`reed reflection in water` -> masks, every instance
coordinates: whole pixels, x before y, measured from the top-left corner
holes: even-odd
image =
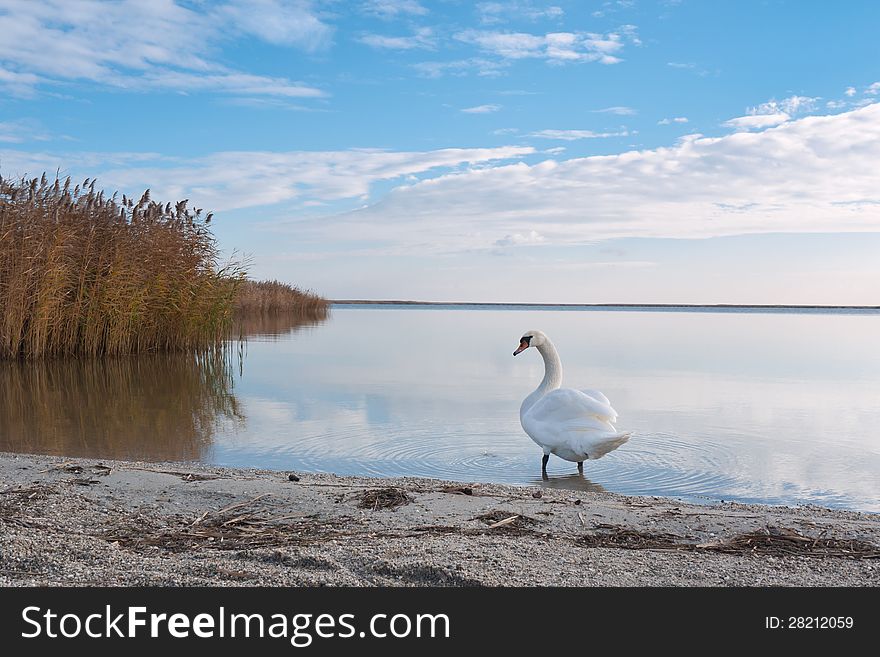
[[[220,422],[241,420],[238,402],[232,393],[231,357],[227,349],[203,355],[169,354],[81,360],[65,359],[36,362],[0,362],[0,451],[55,454],[78,457],[150,460],[200,460],[205,458]]]
[[[317,326],[328,319],[329,311],[325,308],[320,308],[310,312],[298,313],[293,312],[275,313],[261,313],[240,315],[235,318],[230,335],[232,340],[252,338],[279,338],[306,328]]]
[[[18,362],[0,361],[0,451],[53,454],[75,457],[158,461],[209,461],[214,438],[244,425],[245,417],[233,391],[235,378],[241,374],[244,345],[249,338],[274,339],[325,320],[327,314],[303,316],[285,313],[241,317],[233,328],[235,337],[225,348],[199,354],[161,354],[99,359],[65,359]]]

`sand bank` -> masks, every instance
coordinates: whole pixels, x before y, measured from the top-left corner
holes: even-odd
[[[0,585],[236,585],[472,586],[717,585],[880,586],[880,516],[808,506],[794,508],[736,504],[695,505],[669,499],[486,484],[466,484],[424,479],[379,479],[300,473],[290,480],[288,472],[221,468],[191,464],[106,461],[0,453]]]

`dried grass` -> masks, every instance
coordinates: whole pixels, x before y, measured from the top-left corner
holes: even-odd
[[[368,490],[362,493],[360,497],[359,508],[374,510],[383,509],[392,509],[409,504],[412,500],[403,489],[391,487]]]
[[[258,504],[268,495],[261,495],[251,500],[231,505],[219,510],[206,511],[195,519],[187,518],[170,519],[139,515],[131,516],[102,533],[101,538],[135,551],[158,549],[173,552],[193,551],[202,549],[223,550],[243,550],[308,544],[329,540],[339,534],[338,527],[345,520],[321,521],[314,515],[307,516],[271,515],[271,508]]]
[[[805,536],[793,528],[767,526],[726,539],[701,543],[688,542],[682,537],[670,534],[653,534],[607,524],[601,524],[596,527],[601,531],[586,535],[580,539],[580,545],[591,548],[607,548],[719,552],[729,554],[770,556],[778,557],[799,556],[824,558],[831,557],[860,560],[880,558],[880,546],[859,539],[827,537],[823,535],[816,537]]]
[[[244,280],[239,287],[236,302],[236,312],[244,316],[262,315],[293,314],[306,319],[321,320],[326,319],[329,309],[329,302],[311,291],[303,291],[296,287],[275,280],[269,281],[262,281]]]
[[[199,350],[221,345],[232,319],[234,302],[243,274],[239,265],[220,266],[218,250],[208,226],[212,215],[202,216],[202,209],[189,209],[186,201],[164,205],[150,199],[149,189],[137,202],[123,195],[121,201],[95,190],[95,180],[71,187],[70,179],[49,181],[44,174],[41,178],[10,180],[0,177],[0,334],[0,359],[30,359],[43,357],[115,355],[139,352]]]

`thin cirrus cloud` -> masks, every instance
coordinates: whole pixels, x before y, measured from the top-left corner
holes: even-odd
[[[429,28],[419,28],[411,36],[390,36],[375,34],[366,34],[359,39],[360,42],[377,49],[400,50],[427,49],[431,50],[436,48],[436,40],[432,30]]]
[[[615,132],[610,132],[598,133],[593,131],[573,129],[569,130],[549,129],[534,131],[528,135],[531,137],[543,139],[571,141],[586,139],[617,137],[629,136],[631,133],[626,130]]]
[[[472,114],[486,114],[498,112],[502,107],[501,105],[493,104],[485,104],[466,108],[459,110],[463,113]]]
[[[594,113],[608,113],[616,115],[627,116],[633,116],[639,113],[637,110],[633,108],[625,106],[611,106],[613,107],[602,108],[604,109],[593,110]]]
[[[509,234],[495,241],[494,245],[500,247],[539,244],[544,241],[544,237],[535,230],[531,230],[525,233],[519,233]]]
[[[361,4],[361,11],[366,14],[378,17],[387,20],[398,18],[416,16],[422,16],[429,13],[428,9],[415,0],[367,0]]]
[[[377,203],[337,219],[336,228],[344,227],[346,234],[393,241],[399,245],[432,243],[436,249],[494,247],[507,236],[538,231],[546,244],[580,244],[621,237],[699,238],[739,234],[877,231],[880,227],[880,179],[875,164],[880,158],[880,102],[847,112],[794,119],[760,132],[736,132],[715,139],[693,135],[673,147],[559,161],[549,160],[531,165],[522,162],[448,174],[395,189]]]
[[[540,34],[478,30],[468,29],[455,34],[454,38],[459,41],[475,45],[486,53],[508,60],[517,60],[529,58],[541,59],[553,64],[596,62],[604,64],[615,64],[623,61],[619,56],[627,43],[639,43],[635,26],[627,25],[607,34],[589,33],[559,32]]]
[[[20,119],[9,121],[0,121],[0,142],[11,143],[22,143],[36,141],[47,141],[51,139],[50,135],[46,131],[42,129],[39,123],[31,119]]]
[[[215,50],[225,42],[244,37],[312,52],[328,46],[334,30],[315,16],[307,2],[283,3],[278,0],[234,0],[208,5],[185,5],[176,1],[107,3],[96,0],[80,0],[74,3],[63,0],[0,0],[0,86],[17,95],[32,95],[39,86],[84,81],[127,90],[206,91],[228,94],[251,94],[290,97],[317,97],[325,94],[321,90],[281,77],[262,76],[229,68],[214,59]]]
[[[448,75],[455,77],[465,76],[471,74],[475,74],[482,77],[497,77],[501,75],[508,64],[506,62],[477,57],[472,58],[446,61],[430,61],[414,63],[412,67],[420,76],[428,78],[438,78]]]
[[[658,121],[658,125],[684,124],[689,122],[689,119],[686,117],[674,117],[670,118],[664,118]]]
[[[565,13],[561,7],[553,5],[549,6],[536,6],[528,0],[512,0],[505,2],[479,2],[476,6],[476,11],[481,23],[485,25],[504,23],[516,19],[523,19],[533,21],[562,18]]]

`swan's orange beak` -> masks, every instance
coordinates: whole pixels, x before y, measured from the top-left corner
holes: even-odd
[[[525,340],[521,340],[519,347],[513,352],[513,356],[515,356],[528,348],[529,348],[529,344],[530,343]]]

